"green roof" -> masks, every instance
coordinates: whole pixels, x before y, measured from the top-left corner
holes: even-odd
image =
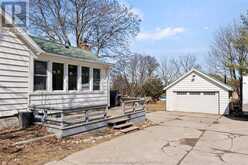
[[[31,37],[36,44],[43,50],[48,53],[50,53],[67,57],[77,58],[81,59],[97,61],[100,62],[100,59],[94,54],[92,52],[81,49],[82,48],[70,47],[66,48],[63,44],[57,43],[59,42],[44,39],[37,37],[31,36]]]

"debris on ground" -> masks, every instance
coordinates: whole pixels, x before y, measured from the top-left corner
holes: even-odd
[[[123,134],[118,131],[108,128],[88,133],[84,133],[68,137],[62,139],[58,139],[54,136],[50,136],[45,127],[35,125],[30,128],[26,129],[19,129],[17,128],[1,130],[0,133],[0,164],[12,165],[18,165],[22,164],[29,165],[34,165],[32,164],[40,165],[50,161],[62,159],[70,154],[93,146],[103,142],[108,141]],[[136,125],[141,129],[147,128],[153,124],[147,120],[142,124]],[[45,136],[49,137],[36,141],[32,141],[31,139]],[[21,142],[30,140],[31,142],[22,144]],[[19,143],[22,145],[14,145]]]

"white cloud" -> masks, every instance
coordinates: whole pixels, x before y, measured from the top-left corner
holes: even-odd
[[[185,30],[185,28],[181,27],[177,27],[171,28],[173,27],[169,27],[165,28],[157,28],[155,31],[151,32],[140,32],[137,37],[138,40],[159,40],[174,36],[178,35],[179,33],[183,33]]]
[[[138,8],[131,8],[131,12],[134,14],[139,16],[141,20],[144,20],[144,14],[142,10]]]

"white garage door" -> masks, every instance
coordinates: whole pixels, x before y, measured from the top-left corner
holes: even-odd
[[[181,92],[175,92],[176,98],[174,101],[174,107],[176,111],[192,112],[209,113],[218,114],[219,112],[218,96],[218,92],[185,92],[179,91]]]

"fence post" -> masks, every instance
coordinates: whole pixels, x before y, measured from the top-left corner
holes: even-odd
[[[123,100],[122,103],[122,110],[125,114],[125,104]]]
[[[107,118],[108,108],[108,104],[105,109],[104,116],[105,120]]]
[[[87,109],[85,112],[85,120],[87,124],[89,120],[89,118],[88,114],[89,116],[88,111]]]

